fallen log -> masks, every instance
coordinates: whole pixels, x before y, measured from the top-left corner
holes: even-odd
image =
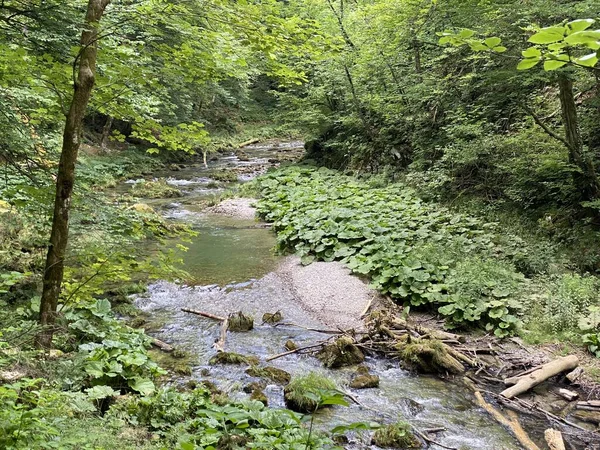
[[[544,435],[545,439],[550,449],[551,450],[566,450],[564,441],[561,432],[557,430],[551,429],[546,429]]]
[[[504,416],[501,412],[496,409],[484,399],[481,393],[471,381],[467,378],[465,378],[465,382],[473,391],[478,405],[488,412],[492,417],[502,425],[510,429],[513,434],[525,449],[530,450],[541,450],[529,437],[518,421],[517,415],[512,411],[508,411],[508,417]]]
[[[257,138],[254,139],[251,139],[243,142],[239,144],[239,148],[242,148],[252,144],[258,143],[261,140]]]
[[[171,352],[175,349],[172,346],[158,339],[154,338],[152,341],[152,345],[156,347],[165,352]]]
[[[227,318],[221,322],[220,336],[219,339],[215,342],[214,347],[217,351],[218,352],[224,352],[226,337],[229,324],[229,322]]]
[[[500,395],[509,399],[513,398],[527,391],[553,376],[568,370],[571,370],[578,366],[579,362],[578,358],[573,355],[557,359],[540,367],[539,369],[531,373],[520,378],[515,385],[503,391]]]
[[[219,321],[224,321],[227,320],[223,317],[200,311],[187,308],[181,308],[181,311],[197,315]]]

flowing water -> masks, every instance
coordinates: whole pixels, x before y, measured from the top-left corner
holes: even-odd
[[[275,239],[271,231],[254,221],[203,212],[198,206],[199,202],[219,190],[208,176],[210,172],[199,165],[175,172],[157,173],[182,190],[184,196],[175,202],[171,199],[151,202],[171,219],[188,223],[200,234],[187,244],[189,250],[182,254],[185,269],[192,276],[183,284],[160,282],[151,286],[147,295],[136,300],[137,306],[165,325],[156,333],[157,337],[194,354],[193,378],[211,380],[235,398],[244,398],[242,387],[255,380],[244,373],[245,367],[208,365],[208,360],[214,353],[212,346],[219,333],[219,324],[212,320],[182,312],[182,306],[222,315],[241,310],[259,319],[263,313],[281,311],[286,321],[312,328],[324,328],[323,324],[298,305],[294,291],[276,269],[281,259],[273,254]],[[509,450],[521,448],[508,433],[473,403],[472,395],[457,384],[432,377],[415,375],[400,368],[396,362],[378,358],[369,358],[366,363],[371,372],[381,377],[379,389],[353,390],[347,387],[354,369],[324,370],[315,358],[304,355],[290,355],[270,363],[295,375],[317,370],[335,380],[339,386],[350,392],[360,402],[347,407],[336,407],[320,412],[316,420],[320,427],[326,428],[358,421],[375,421],[388,423],[403,418],[421,429],[442,427],[447,430],[431,436],[445,446],[463,449]],[[295,327],[260,325],[249,333],[228,333],[226,351],[256,355],[263,361],[268,357],[284,351],[283,345],[289,338],[301,347],[324,339],[324,335]],[[210,168],[241,168],[240,181],[248,179],[260,172],[278,156],[297,152],[302,143],[275,144],[246,147],[243,162],[234,155],[224,156],[210,163]],[[282,386],[268,385],[265,391],[271,407],[284,407]],[[358,436],[346,447],[354,449],[378,448],[362,442]]]

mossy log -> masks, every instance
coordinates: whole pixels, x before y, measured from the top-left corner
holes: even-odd
[[[334,341],[333,343],[324,345],[322,349],[316,355],[326,368],[336,368],[359,364],[364,362],[365,357],[362,351],[355,345],[355,341],[351,338],[347,336],[341,336]]]
[[[230,314],[228,318],[229,325],[227,330],[234,332],[246,332],[252,330],[254,327],[254,320],[252,316],[246,315],[240,311],[239,312]]]
[[[403,338],[398,340],[395,347],[398,351],[399,357],[406,363],[414,367],[415,369],[425,373],[446,373],[458,374],[464,372],[464,367],[448,350],[447,346],[438,340],[430,339],[411,338],[405,335]]]

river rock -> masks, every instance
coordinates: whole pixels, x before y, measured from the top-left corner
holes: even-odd
[[[365,357],[361,350],[356,346],[351,338],[347,336],[342,336],[337,339],[331,344],[325,345],[316,355],[326,368],[336,368],[363,363]]]
[[[379,376],[370,374],[369,369],[365,366],[359,366],[355,374],[350,383],[350,387],[354,389],[358,389],[375,388],[379,387],[380,380]]]
[[[291,376],[288,372],[278,368],[270,366],[264,367],[259,367],[255,365],[246,370],[246,374],[247,374],[253,377],[269,379],[275,383],[282,384],[286,384],[290,382]]]
[[[228,330],[235,332],[244,332],[252,330],[254,326],[254,319],[250,316],[246,315],[239,311],[240,312],[230,314],[228,318]]]

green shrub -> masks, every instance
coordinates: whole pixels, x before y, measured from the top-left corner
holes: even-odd
[[[596,278],[588,276],[582,276],[575,274],[567,274],[561,276],[550,284],[548,294],[544,305],[543,312],[544,322],[549,326],[553,333],[557,333],[576,329],[581,316],[587,312],[590,306],[599,304],[600,296],[598,290],[600,286]]]

